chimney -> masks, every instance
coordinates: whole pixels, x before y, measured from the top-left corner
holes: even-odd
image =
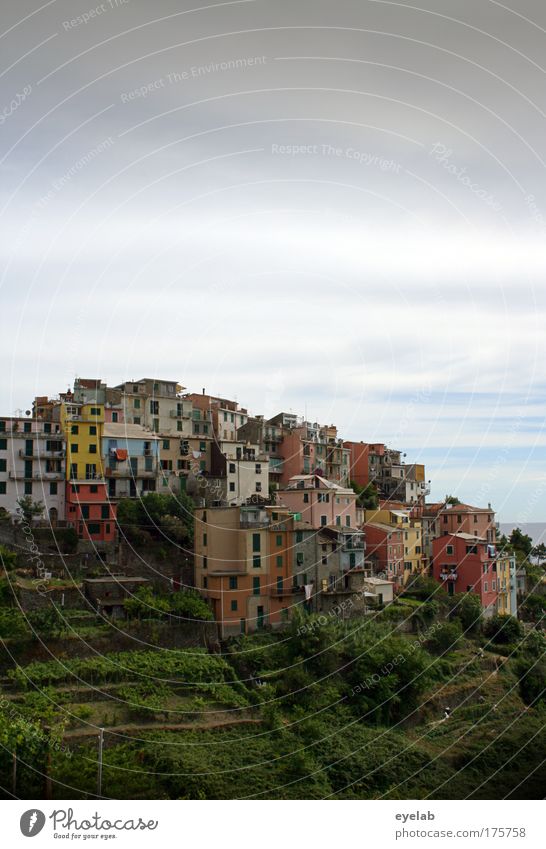
[[[203,386],[202,390],[202,394],[204,397],[205,393],[205,389]]]

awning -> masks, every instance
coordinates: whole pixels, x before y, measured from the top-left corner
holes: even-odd
[[[127,459],[128,455],[128,451],[125,449],[116,449],[115,452],[117,461],[123,461]]]

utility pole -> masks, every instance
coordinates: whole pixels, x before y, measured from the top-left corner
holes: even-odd
[[[103,727],[99,729],[98,756],[98,764],[97,787],[97,794],[100,798],[102,795],[102,776],[103,754],[104,731]]]

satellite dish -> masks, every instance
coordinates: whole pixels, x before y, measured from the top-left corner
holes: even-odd
[[[30,410],[26,410],[25,413],[26,416],[30,416],[31,415],[31,411]]]

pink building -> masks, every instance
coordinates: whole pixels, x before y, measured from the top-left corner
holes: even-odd
[[[315,529],[331,525],[350,527],[356,527],[356,495],[352,489],[345,488],[316,474],[293,476],[286,488],[277,491],[277,502],[286,507],[292,512],[301,514],[301,519],[309,524]]]
[[[343,448],[350,450],[350,458],[349,462],[350,468],[350,479],[362,487],[366,487],[369,482],[369,459],[370,445],[366,443],[360,442],[344,441]]]
[[[495,545],[473,535],[464,533],[448,533],[433,541],[433,562],[432,569],[434,579],[441,583],[450,595],[465,592],[473,592],[479,595],[485,614],[491,615],[496,611],[500,576],[497,576],[496,555]]]
[[[451,505],[447,504],[440,512],[437,525],[437,535],[461,533],[469,534],[474,537],[483,539],[488,542],[493,544],[496,540],[495,514],[490,505],[485,509],[464,504]]]
[[[364,530],[366,538],[366,557],[373,565],[373,571],[375,575],[381,575],[385,578],[394,582],[396,591],[403,586],[404,576],[404,545],[403,530],[394,525],[390,525],[378,522],[369,522],[364,525]]]

